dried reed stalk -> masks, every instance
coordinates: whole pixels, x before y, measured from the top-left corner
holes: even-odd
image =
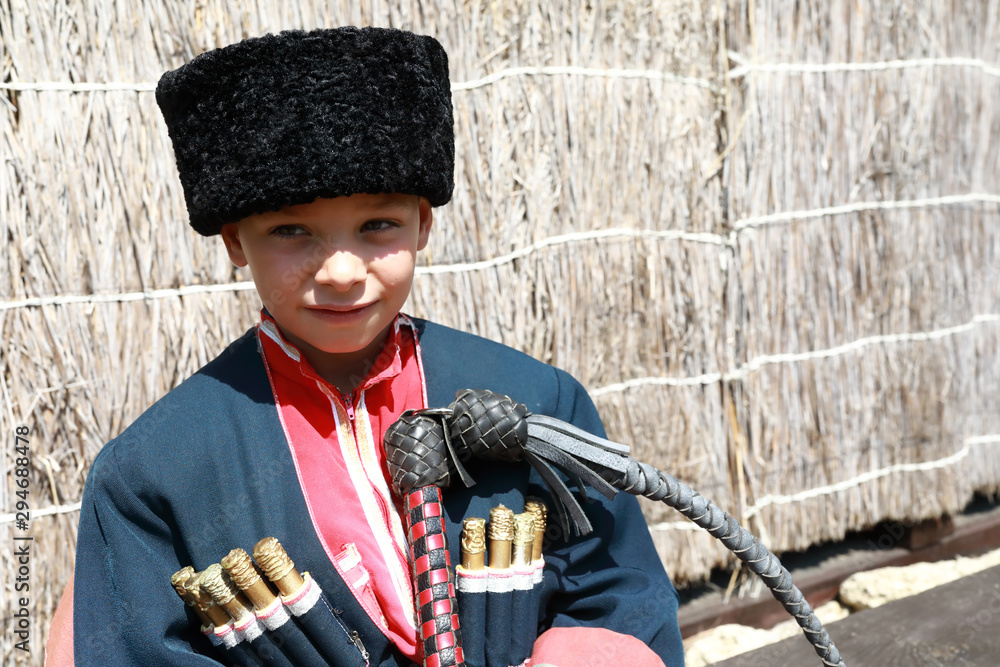
[[[488,336],[569,370],[592,391],[612,438],[632,444],[638,457],[673,473],[740,517],[769,494],[794,494],[898,463],[935,460],[957,452],[969,436],[1000,433],[998,325],[989,323],[923,342],[883,342],[824,358],[768,364],[724,381],[714,379],[768,354],[828,349],[874,335],[943,329],[1000,310],[1000,215],[995,204],[859,213],[741,229],[741,221],[772,213],[867,201],[900,200],[974,192],[999,193],[998,78],[969,67],[816,74],[756,72],[728,81],[726,51],[763,63],[867,62],[944,55],[1000,61],[998,3],[966,3],[965,8],[919,0],[872,8],[841,0],[789,13],[786,3],[684,0],[586,5],[575,2],[317,2],[235,4],[204,0],[42,3],[0,0],[0,81],[149,82],[206,49],[269,31],[350,24],[395,26],[437,35],[451,55],[452,80],[458,84],[516,67],[626,68],[699,79],[704,85],[660,77],[523,74],[454,93],[457,134],[457,186],[453,203],[439,211],[425,263],[436,266],[494,258],[558,235],[615,228],[712,234],[717,242],[645,238],[590,240],[554,245],[492,268],[418,276],[407,311]],[[0,302],[55,295],[112,294],[249,279],[230,265],[219,242],[190,232],[164,126],[150,92],[3,91],[0,112],[4,160],[0,177],[0,227],[8,249],[0,258]],[[119,303],[0,309],[1,432],[23,422],[33,427],[33,507],[79,502],[88,466],[103,444],[255,322],[259,302],[252,291]],[[1000,490],[1000,462],[995,445],[974,444],[960,463],[940,470],[890,476],[835,494],[762,508],[749,522],[777,551],[803,548],[887,518],[921,517],[960,510],[974,492]],[[38,552],[33,571],[34,653],[15,657],[8,632],[0,641],[2,659],[40,665],[49,618],[72,567],[77,512],[35,519]],[[695,581],[731,559],[707,534],[656,527],[653,535],[674,581]],[[12,524],[1,527],[0,566],[10,571]],[[684,521],[660,506],[646,505],[651,524]],[[679,381],[613,390],[615,384],[646,377]]]

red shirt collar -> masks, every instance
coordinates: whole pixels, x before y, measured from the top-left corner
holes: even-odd
[[[283,336],[275,320],[266,309],[261,308],[261,331],[276,343],[285,354],[269,355],[268,359],[276,371],[293,379],[311,383],[315,380],[325,381],[315,370],[297,347]],[[381,352],[361,383],[356,387],[355,391],[363,391],[374,385],[399,375],[402,370],[401,347],[402,339],[401,328],[405,326],[415,333],[414,323],[405,315],[399,313],[390,325],[389,335]]]

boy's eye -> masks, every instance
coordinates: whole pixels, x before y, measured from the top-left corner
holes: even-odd
[[[380,220],[372,220],[365,222],[362,226],[362,232],[379,232],[400,226],[398,224],[390,220]]]
[[[271,235],[281,238],[290,238],[298,236],[306,232],[301,227],[294,225],[281,225],[273,228],[271,231]]]

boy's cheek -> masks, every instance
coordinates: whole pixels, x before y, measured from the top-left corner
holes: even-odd
[[[269,310],[273,310],[275,306],[278,306],[284,303],[286,299],[285,294],[281,291],[276,289],[271,291],[268,297],[261,296],[266,308]]]
[[[281,285],[287,290],[295,290],[299,288],[302,283],[303,277],[303,273],[292,270],[286,270],[283,274],[281,280]]]
[[[304,259],[297,263],[298,275],[309,275],[314,274],[319,270],[320,261],[313,256]],[[294,273],[293,271],[288,273]]]

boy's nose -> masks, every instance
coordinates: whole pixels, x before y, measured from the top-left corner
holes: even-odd
[[[317,282],[331,286],[341,291],[346,291],[359,282],[364,282],[366,277],[365,261],[354,253],[343,251],[337,251],[327,257],[320,266],[315,277]]]

